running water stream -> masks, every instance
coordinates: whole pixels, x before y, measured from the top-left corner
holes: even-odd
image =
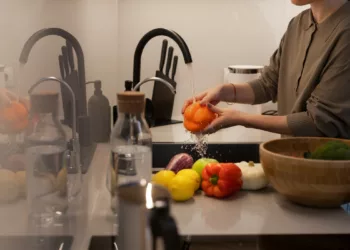
[[[188,142],[192,142],[195,144],[193,148],[191,148],[191,151],[194,151],[198,153],[201,157],[205,157],[207,152],[208,145],[207,144],[208,140],[208,136],[207,135],[199,134],[191,134],[191,137]],[[193,102],[196,102],[195,95],[196,95],[195,91],[195,81],[194,72],[192,66],[192,64],[187,64],[188,72],[188,76],[189,82],[191,86]]]
[[[187,65],[188,71],[188,76],[191,87],[192,93],[193,102],[197,101],[195,99],[195,86],[194,73],[191,62],[190,64]]]

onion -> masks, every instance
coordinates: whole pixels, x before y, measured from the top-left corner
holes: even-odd
[[[183,169],[188,169],[192,168],[193,163],[193,159],[189,154],[185,153],[182,153],[178,154],[173,157],[172,158],[168,164],[166,168],[166,170],[170,170],[176,173]]]

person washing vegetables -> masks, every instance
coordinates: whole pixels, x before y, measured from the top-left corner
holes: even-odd
[[[278,48],[271,57],[269,65],[265,67],[259,79],[245,83],[223,84],[200,93],[194,98],[202,105],[207,105],[210,110],[216,113],[218,117],[200,132],[208,134],[213,133],[221,129],[238,125],[281,134],[285,136],[304,136],[337,137],[350,139],[350,2],[346,0],[290,0],[294,4],[300,6],[310,4],[311,8],[299,14],[291,20]],[[245,104],[261,104],[272,100],[278,102],[278,116],[267,116],[250,114],[231,109],[222,109],[215,106],[220,102],[233,102]],[[184,114],[187,107],[193,103],[192,97],[185,102],[182,110]]]

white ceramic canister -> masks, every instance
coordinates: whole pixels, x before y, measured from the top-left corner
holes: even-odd
[[[262,71],[264,67],[257,65],[231,65],[224,69],[224,83],[245,83],[259,78]],[[259,114],[271,110],[277,110],[277,103],[268,102],[268,103],[260,105],[234,104],[234,108],[241,111],[250,113]]]

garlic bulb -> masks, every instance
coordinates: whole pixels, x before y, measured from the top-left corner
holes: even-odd
[[[242,188],[244,190],[258,190],[263,188],[267,186],[268,184],[268,180],[265,174],[261,164],[259,164],[251,162],[241,162],[236,164],[241,170],[242,172],[243,185]]]

